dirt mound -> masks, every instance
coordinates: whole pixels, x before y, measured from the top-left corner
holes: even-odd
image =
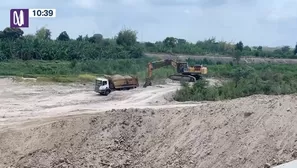
[[[44,120],[34,124],[24,125],[18,129],[2,130],[0,134],[0,167],[65,167],[134,167],[155,167],[236,168],[253,168],[262,167],[267,163],[273,164],[296,158],[297,154],[297,123],[296,96],[253,96],[230,101],[207,103],[201,106],[171,109],[133,109],[113,110],[103,113],[89,115],[69,117],[41,125]]]
[[[113,75],[103,75],[106,77],[110,78],[114,80],[125,79],[132,79],[135,77],[128,75],[122,75],[117,74]]]

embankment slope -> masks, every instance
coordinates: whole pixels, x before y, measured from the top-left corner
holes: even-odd
[[[257,168],[263,167],[265,163],[278,163],[297,158],[297,116],[296,103],[297,97],[293,95],[281,96],[270,96],[256,95],[228,101],[208,102],[192,107],[186,107],[154,109],[149,108],[137,109],[121,109],[93,114],[64,117],[33,122],[21,125],[17,128],[7,128],[2,130],[0,134],[0,167],[12,166],[17,167],[93,167],[157,167],[210,168]]]

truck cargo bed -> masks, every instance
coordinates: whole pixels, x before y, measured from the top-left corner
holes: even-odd
[[[135,88],[139,86],[138,79],[137,77],[129,76],[125,76],[117,75],[109,76],[105,75],[105,77],[109,80],[111,89],[117,90],[126,89]]]

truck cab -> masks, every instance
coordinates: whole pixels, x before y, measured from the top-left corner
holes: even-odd
[[[108,79],[104,78],[96,78],[95,85],[95,92],[96,92],[102,95],[107,95],[111,92],[110,85]]]
[[[95,92],[99,93],[101,95],[108,95],[111,91],[120,90],[127,90],[138,87],[139,86],[138,79],[137,77],[127,76],[129,75],[124,76],[120,75],[114,75],[112,76],[108,75],[104,75],[104,77],[100,77],[96,78],[95,85]]]

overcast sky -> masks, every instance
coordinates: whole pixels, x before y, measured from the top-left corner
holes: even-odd
[[[11,8],[57,8],[57,18],[30,18],[30,28],[23,29],[25,33],[35,33],[37,29],[43,26],[47,26],[52,32],[52,37],[54,38],[65,29],[72,39],[80,35],[100,33],[105,37],[113,37],[123,28],[130,28],[138,31],[138,41],[157,41],[162,40],[168,36],[183,38],[189,41],[194,42],[215,36],[217,40],[222,40],[232,42],[237,42],[241,39],[244,44],[251,45],[276,46],[288,45],[292,46],[296,44],[297,40],[297,0],[9,0],[0,4],[1,30],[9,25],[9,12]]]

